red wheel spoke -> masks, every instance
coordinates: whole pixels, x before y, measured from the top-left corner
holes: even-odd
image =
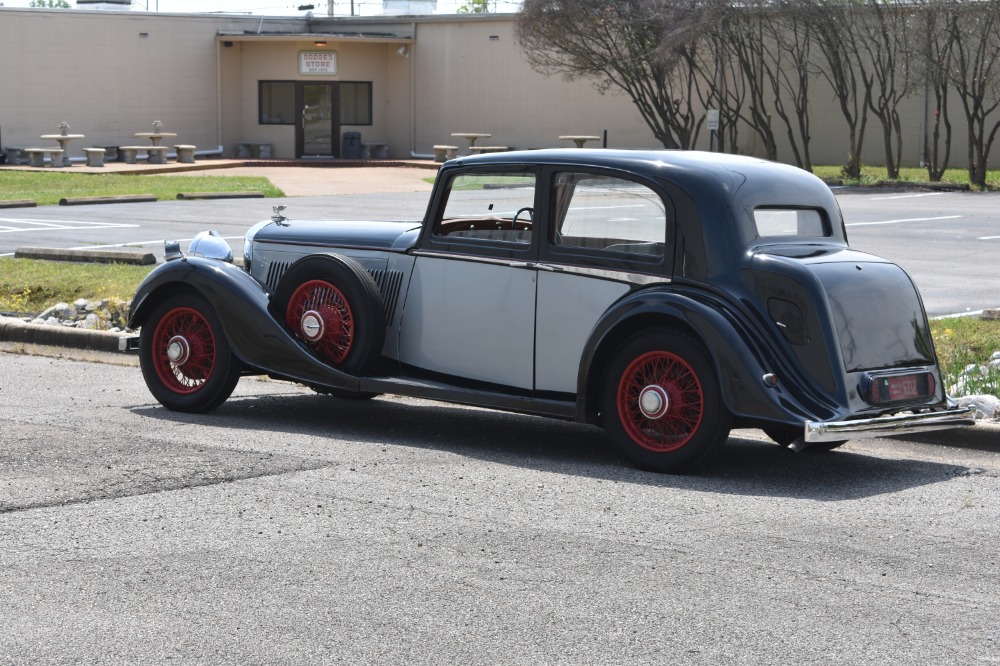
[[[180,394],[194,393],[210,379],[216,363],[216,344],[210,325],[203,315],[195,309],[182,307],[169,311],[158,323],[153,334],[153,362],[159,380],[170,390]]]
[[[286,323],[295,335],[310,345],[318,356],[325,361],[335,365],[343,363],[350,352],[354,339],[354,318],[347,298],[337,287],[323,280],[311,280],[300,285],[292,295],[286,310]]]
[[[642,447],[658,452],[670,452],[681,448],[690,441],[700,427],[704,411],[704,397],[701,385],[693,368],[679,356],[665,351],[654,351],[639,356],[627,367],[620,380],[618,394],[618,407],[623,425],[632,439]],[[668,404],[666,410],[647,415],[640,402],[643,392],[656,387],[656,393],[667,395]]]

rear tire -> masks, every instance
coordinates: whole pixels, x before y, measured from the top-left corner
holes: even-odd
[[[655,471],[677,473],[694,469],[712,457],[727,439],[731,425],[731,416],[723,403],[713,364],[701,345],[685,335],[665,329],[653,329],[635,335],[628,339],[613,356],[607,367],[601,392],[602,418],[612,444],[636,466]]]
[[[143,326],[140,338],[140,364],[144,379],[152,395],[163,405],[171,410],[192,413],[203,413],[215,409],[230,396],[240,377],[242,365],[232,352],[217,315],[206,299],[196,294],[180,294],[167,299],[155,308]]]

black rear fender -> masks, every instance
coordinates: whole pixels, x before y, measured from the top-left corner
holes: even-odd
[[[733,416],[754,420],[797,422],[816,417],[816,412],[824,414],[831,410],[822,406],[804,406],[780,385],[773,387],[766,386],[763,377],[769,373],[783,374],[770,353],[747,341],[753,337],[742,332],[745,327],[738,316],[722,303],[706,302],[675,292],[647,291],[631,295],[612,307],[597,324],[581,358],[578,387],[578,417],[591,422],[596,422],[600,388],[606,363],[616,348],[632,335],[640,331],[655,328],[677,331],[698,341],[709,355],[715,368],[726,407]]]

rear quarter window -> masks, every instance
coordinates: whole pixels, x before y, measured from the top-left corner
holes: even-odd
[[[758,237],[771,238],[818,237],[831,237],[830,225],[824,212],[818,209],[797,209],[760,207],[753,210],[753,217]]]

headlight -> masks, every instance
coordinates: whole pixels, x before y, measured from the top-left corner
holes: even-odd
[[[227,242],[220,236],[218,232],[213,230],[198,233],[190,243],[188,255],[192,256],[220,260],[225,262],[232,263],[233,259],[232,251]]]

